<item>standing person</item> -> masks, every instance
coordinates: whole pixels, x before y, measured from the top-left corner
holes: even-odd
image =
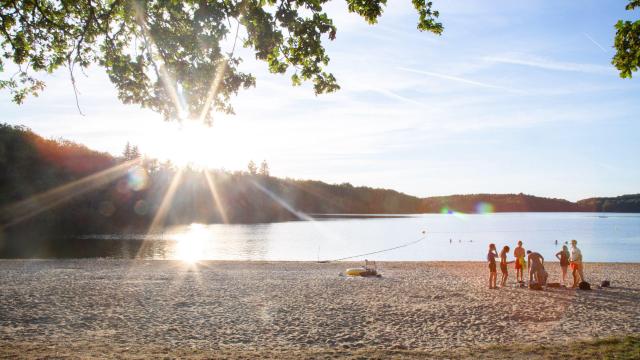
[[[566,285],[566,281],[567,269],[569,265],[569,260],[570,254],[568,249],[566,245],[562,245],[562,250],[555,254],[556,258],[558,258],[560,262],[560,266],[562,271],[562,279],[563,285]]]
[[[515,258],[516,280],[519,282],[523,282],[523,270],[526,266],[525,255],[525,249],[521,246],[523,245],[522,241],[518,241],[517,246],[514,250],[513,254]]]
[[[581,252],[577,246],[577,240],[573,239],[571,240],[570,261],[570,265],[572,272],[573,279],[573,283],[572,288],[576,288],[581,281],[585,281],[583,271],[582,256]]]
[[[497,288],[496,284],[497,276],[496,263],[496,259],[498,256],[495,244],[491,243],[489,247],[487,258],[490,274],[489,281],[489,289],[495,289]]]
[[[505,287],[508,276],[508,270],[507,266],[510,262],[511,263],[515,261],[507,261],[507,254],[508,254],[510,250],[509,246],[504,246],[501,252],[500,253],[500,267],[502,275],[501,282],[501,287]]]

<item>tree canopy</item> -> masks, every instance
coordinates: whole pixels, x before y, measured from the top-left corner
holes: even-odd
[[[193,118],[210,123],[213,111],[233,113],[230,99],[241,89],[256,85],[254,75],[240,71],[241,58],[234,53],[238,44],[252,50],[258,60],[264,61],[272,73],[285,73],[292,68],[291,79],[293,86],[309,80],[316,94],[328,93],[340,89],[336,77],[325,70],[330,61],[323,42],[336,39],[337,29],[324,8],[327,0],[30,0],[3,0],[0,9],[0,73],[8,61],[18,66],[18,71],[6,78],[0,79],[0,89],[7,89],[16,103],[21,104],[28,95],[38,95],[46,84],[34,75],[38,72],[52,72],[62,67],[68,68],[75,91],[75,71],[96,64],[103,67],[117,90],[119,99],[126,104],[137,104],[161,113],[167,121]],[[634,22],[620,20],[615,26],[617,30],[615,41],[616,53],[612,61],[623,78],[630,78],[640,65],[640,20]],[[441,34],[444,26],[438,21],[439,14],[428,0],[411,0],[418,16],[417,30]],[[373,25],[382,14],[388,0],[347,0],[348,11],[358,14]],[[626,8],[631,11],[640,6],[640,0],[631,0]]]
[[[336,39],[337,29],[323,7],[327,0],[4,0],[0,9],[0,72],[8,59],[19,66],[19,71],[9,78],[0,80],[0,88],[9,89],[15,103],[22,103],[26,96],[39,94],[46,85],[32,73],[45,71],[50,73],[61,67],[67,67],[75,89],[74,70],[96,64],[104,67],[120,98],[125,104],[137,104],[161,113],[168,120],[196,118],[209,123],[214,110],[233,113],[229,98],[243,88],[255,86],[255,77],[239,70],[241,58],[234,54],[237,43],[253,50],[256,58],[267,63],[271,73],[284,73],[293,68],[291,79],[294,86],[310,80],[317,95],[339,90],[336,78],[324,68],[330,63],[323,41]],[[440,34],[444,28],[437,20],[439,13],[432,9],[432,3],[425,0],[411,0],[418,14],[417,30]],[[388,0],[347,0],[348,10],[359,15],[373,25],[381,15]]]
[[[616,52],[612,62],[620,72],[621,78],[632,78],[632,72],[637,71],[640,66],[640,20],[634,21],[636,22],[619,20],[615,26],[616,32],[614,45]],[[625,9],[630,11],[640,7],[640,0],[631,0]]]

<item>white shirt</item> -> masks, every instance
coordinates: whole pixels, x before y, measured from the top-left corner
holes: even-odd
[[[570,261],[575,262],[581,262],[582,260],[582,255],[580,250],[576,247],[571,247],[570,254]]]

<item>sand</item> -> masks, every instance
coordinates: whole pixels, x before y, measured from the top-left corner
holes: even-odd
[[[514,287],[512,271],[508,287],[492,290],[487,288],[487,269],[485,263],[431,262],[379,263],[383,278],[349,278],[338,274],[355,263],[264,262],[205,262],[195,265],[177,261],[106,260],[2,260],[0,267],[0,355],[30,357],[40,355],[77,357],[190,356],[268,355],[281,358],[290,355],[329,354],[338,350],[341,354],[372,350],[405,350],[441,354],[496,344],[565,342],[569,340],[640,333],[640,264],[586,264],[586,279],[595,284],[604,279],[610,280],[613,287],[586,291],[555,289],[536,291]],[[558,281],[560,270],[557,263],[547,265],[551,281]]]

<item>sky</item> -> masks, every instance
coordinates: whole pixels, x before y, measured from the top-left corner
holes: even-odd
[[[616,20],[640,18],[640,11],[624,11],[625,1],[592,1],[570,2],[544,1],[433,1],[445,28],[442,36],[416,31],[417,16],[409,1],[390,1],[378,24],[371,26],[356,15],[348,13],[345,1],[331,1],[326,8],[338,28],[336,41],[325,43],[331,60],[328,70],[336,76],[342,89],[336,93],[315,96],[310,85],[291,87],[289,76],[269,74],[266,64],[255,60],[249,49],[235,50],[245,59],[239,70],[256,75],[257,87],[242,91],[231,101],[237,115],[214,114],[214,125],[208,128],[163,121],[162,116],[134,105],[121,105],[103,69],[96,67],[77,77],[82,116],[78,112],[67,70],[41,76],[48,86],[39,98],[28,98],[22,106],[12,104],[6,91],[0,97],[0,122],[26,126],[45,137],[69,139],[97,150],[119,155],[129,141],[149,156],[181,162],[191,161],[214,168],[243,171],[249,161],[267,161],[274,176],[389,188],[420,197],[440,195],[478,193],[521,193],[577,200],[590,197],[640,193],[640,72],[632,79],[621,79],[611,63]]]

